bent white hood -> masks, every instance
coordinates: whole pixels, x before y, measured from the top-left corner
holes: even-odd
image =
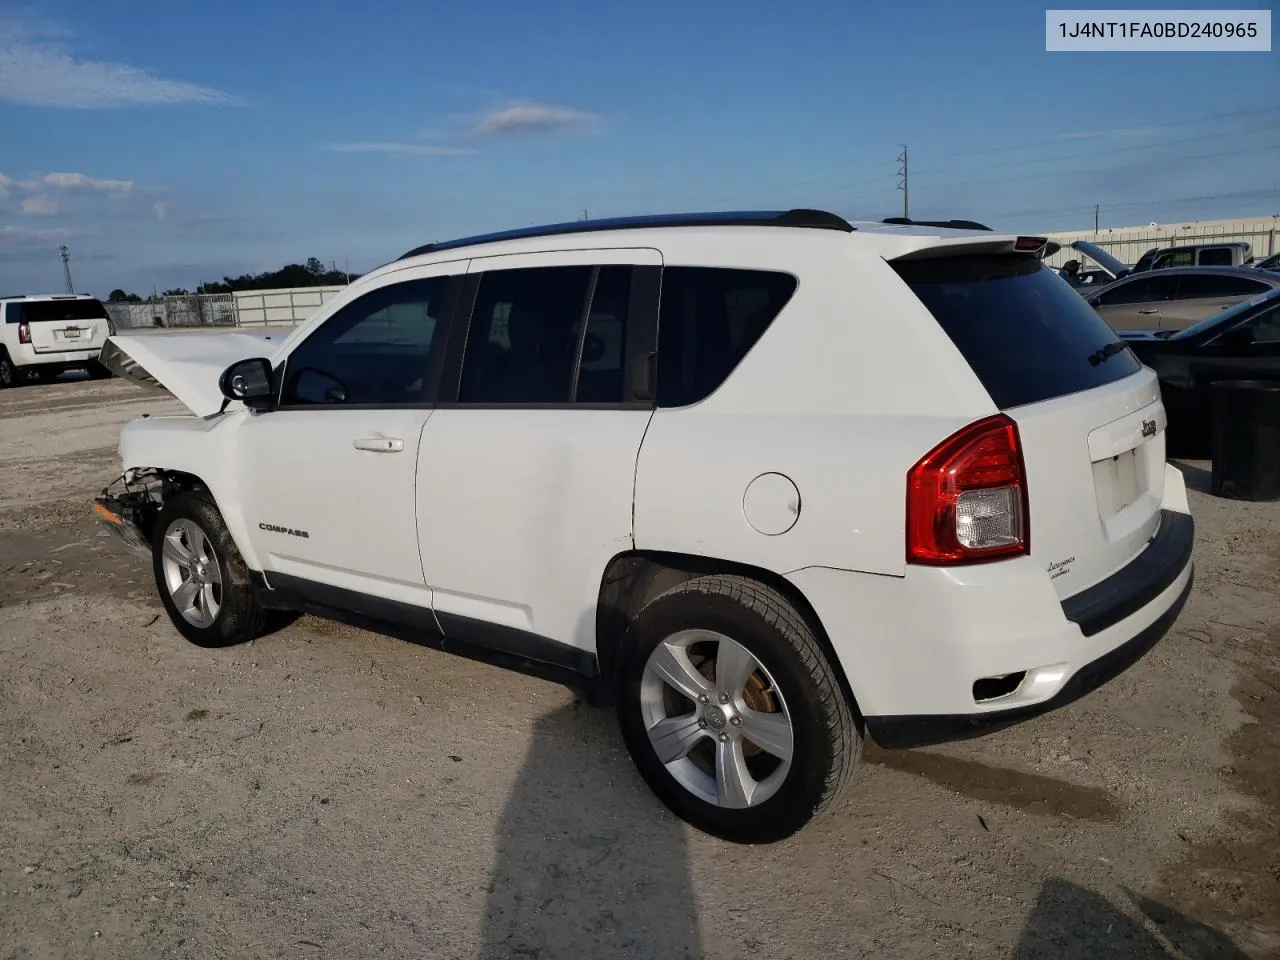
[[[224,400],[218,384],[221,373],[234,361],[254,357],[272,357],[293,330],[285,329],[262,333],[230,332],[113,335],[108,338],[100,354],[100,362],[118,376],[165,390],[187,406],[196,416],[207,417],[220,413]]]

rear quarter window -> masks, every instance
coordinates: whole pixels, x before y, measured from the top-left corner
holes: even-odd
[[[998,407],[1005,409],[1068,395],[1118,381],[1141,370],[1141,363],[1082,297],[1034,257],[1019,255],[965,255],[895,261],[891,265],[947,333]],[[1114,352],[1102,351],[1112,343]]]

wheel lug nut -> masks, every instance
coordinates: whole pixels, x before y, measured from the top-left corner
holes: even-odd
[[[699,702],[704,703],[704,704],[709,702],[709,697],[705,694],[703,694],[698,697]]]
[[[723,742],[727,742],[730,738],[728,733],[721,733],[719,736],[719,740]]]
[[[723,692],[719,694],[719,702],[722,704],[728,703],[729,699],[730,699],[728,694]]]
[[[742,718],[739,716],[735,716],[731,718],[731,724],[735,726],[740,726],[742,723]]]
[[[699,718],[698,723],[699,727],[704,728],[708,726],[708,721],[704,718]]]

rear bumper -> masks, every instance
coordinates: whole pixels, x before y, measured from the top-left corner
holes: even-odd
[[[980,736],[1065,706],[1085,696],[1121,674],[1139,660],[1161,640],[1176,620],[1190,593],[1195,574],[1188,563],[1187,574],[1173,602],[1150,624],[1128,640],[1076,670],[1056,694],[1045,700],[1026,706],[975,714],[864,717],[866,729],[877,744],[886,749],[907,749]]]
[[[790,578],[812,604],[830,638],[871,736],[884,747],[914,747],[972,736],[1067,704],[1118,675],[1154,646],[1178,616],[1192,585],[1194,521],[1184,509],[1165,509],[1159,531],[1136,558],[1107,580],[1062,602],[1042,565],[1030,558],[964,569],[910,568],[904,577],[878,577],[814,567],[791,574]]]
[[[25,367],[31,366],[56,365],[79,366],[98,359],[101,352],[101,345],[80,349],[50,352],[37,352],[30,344],[23,344],[12,352],[11,357],[15,365]]]

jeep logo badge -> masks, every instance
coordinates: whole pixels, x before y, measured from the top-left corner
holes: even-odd
[[[1154,437],[1157,431],[1157,425],[1155,419],[1144,419],[1142,422],[1142,436],[1145,438]]]

